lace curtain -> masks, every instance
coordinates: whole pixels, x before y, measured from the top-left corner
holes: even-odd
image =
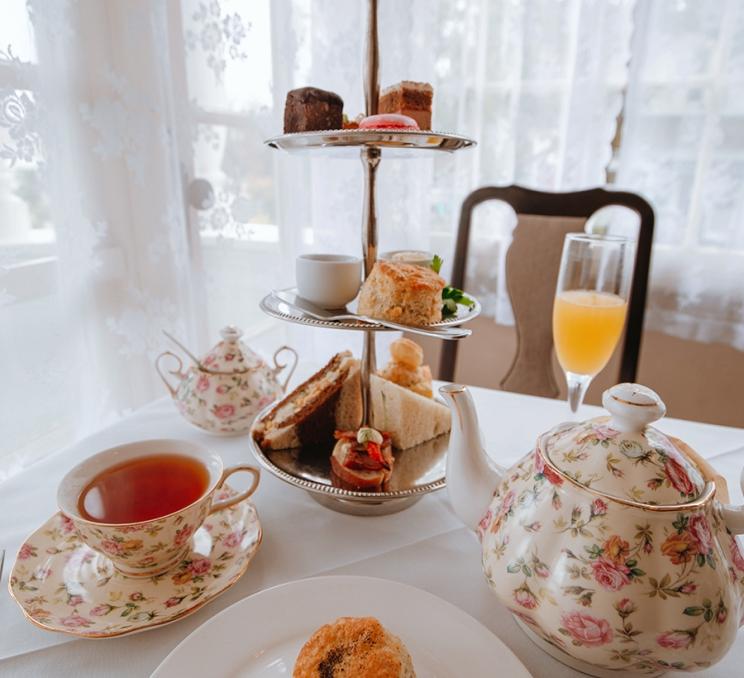
[[[291,157],[265,148],[262,141],[281,130],[285,91],[307,83],[339,92],[351,117],[363,110],[362,77],[365,3],[336,0],[134,0],[5,0],[0,28],[0,346],[5,376],[0,392],[0,477],[165,392],[152,369],[153,357],[167,346],[160,329],[172,331],[196,352],[207,350],[223,324],[240,324],[252,345],[268,354],[284,341],[301,348],[304,360],[324,361],[334,349],[360,347],[358,334],[314,331],[274,322],[262,314],[256,304],[269,288],[294,284],[294,256],[303,250],[359,253],[362,188],[361,162]],[[380,0],[381,81],[384,86],[405,78],[434,84],[434,127],[469,134],[480,142],[473,152],[408,160],[384,160],[379,175],[380,248],[426,248],[450,259],[459,206],[468,191],[485,184],[519,183],[548,190],[566,190],[604,184],[625,91],[627,95],[618,180],[658,200],[662,222],[649,321],[660,327],[682,307],[694,336],[738,342],[742,307],[726,301],[711,311],[696,282],[664,265],[661,252],[678,244],[677,228],[707,236],[683,238],[691,261],[702,248],[718,264],[721,249],[742,248],[736,158],[726,155],[736,140],[738,29],[742,13],[736,2],[710,3],[554,0],[412,0],[406,3]],[[477,211],[468,285],[495,318],[508,323],[511,312],[500,280],[514,217],[501,207],[484,206]],[[686,160],[674,154],[680,140],[693,140],[701,123],[706,132]],[[690,81],[685,97],[675,96],[673,76],[678,62]],[[679,116],[674,127],[656,115],[660,109]],[[714,211],[706,211],[713,184],[718,187]],[[693,36],[696,25],[704,27],[704,38]],[[733,323],[720,320],[734,309]],[[681,198],[696,189],[689,205]]]
[[[28,1],[3,8],[32,34],[22,59],[11,44],[3,54],[0,88],[0,150],[4,160],[0,181],[0,237],[1,275],[0,336],[4,377],[0,397],[3,436],[0,477],[161,393],[151,362],[161,343],[160,329],[166,327],[194,340],[199,316],[194,309],[196,276],[190,253],[190,233],[183,205],[179,144],[181,132],[171,82],[166,7],[164,3]]]
[[[724,342],[744,351],[744,133],[744,100],[741,95],[744,80],[744,3],[728,0],[717,2],[638,2],[630,83],[627,94],[617,175],[618,185],[646,194],[655,208],[657,221],[646,327],[692,340]]]

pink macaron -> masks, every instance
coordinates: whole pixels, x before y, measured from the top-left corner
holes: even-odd
[[[411,130],[419,130],[418,123],[411,117],[399,114],[379,114],[363,118],[359,123],[359,130],[365,129],[368,130],[374,129]]]

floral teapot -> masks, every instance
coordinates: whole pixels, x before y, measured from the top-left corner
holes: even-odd
[[[268,365],[239,339],[243,334],[237,327],[227,326],[221,330],[222,340],[200,361],[170,334],[163,332],[192,359],[193,364],[185,372],[181,357],[169,351],[162,352],[156,360],[156,368],[182,415],[191,423],[212,433],[220,435],[234,435],[246,432],[259,412],[282,395],[297,363],[297,353],[290,347],[282,346],[273,355],[274,368]],[[290,352],[295,358],[283,383],[278,382],[278,373],[288,365],[277,362],[279,354],[286,351]],[[171,375],[178,377],[179,381],[175,386],[168,381],[161,368],[161,362],[166,356],[178,362],[177,368],[168,370]]]
[[[473,399],[465,386],[447,385],[439,389],[453,412],[446,476],[449,496],[456,514],[481,539],[483,570],[492,589],[527,634],[548,653],[572,667],[596,676],[656,675],[669,670],[698,671],[719,661],[734,642],[744,611],[744,560],[734,535],[744,534],[744,507],[729,506],[726,482],[688,446],[648,425],[665,414],[665,406],[657,394],[641,385],[619,384],[604,393],[603,404],[611,416],[557,426],[538,438],[536,448],[507,471],[492,464],[483,449]]]

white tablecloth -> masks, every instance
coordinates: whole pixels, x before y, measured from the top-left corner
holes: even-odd
[[[151,437],[180,437],[210,445],[229,464],[252,458],[244,438],[214,438],[189,426],[179,417],[169,400],[157,401],[125,419],[42,462],[0,486],[0,547],[7,551],[0,604],[0,676],[147,676],[188,633],[225,607],[256,591],[295,579],[330,573],[368,575],[397,580],[429,591],[453,603],[482,622],[509,645],[536,678],[572,676],[576,673],[539,651],[518,628],[490,592],[480,571],[479,543],[460,524],[449,508],[445,491],[428,496],[408,510],[389,517],[365,518],[338,514],[320,506],[304,492],[291,487],[264,472],[255,500],[264,529],[264,542],[246,575],[231,589],[193,615],[177,623],[142,634],[109,640],[81,640],[40,630],[26,621],[6,591],[7,581],[16,550],[24,539],[56,510],[55,491],[60,478],[77,461],[104,448],[127,441]],[[510,464],[531,448],[537,435],[567,417],[567,405],[563,402],[473,388],[489,453],[502,464]],[[744,460],[744,430],[666,419],[659,428],[685,440],[713,463],[729,482],[733,500],[742,501],[738,479]],[[744,676],[744,632],[740,632],[737,644],[724,661],[699,676]],[[594,416],[598,409],[585,407],[580,416]],[[246,620],[245,633],[249,636],[252,620]]]

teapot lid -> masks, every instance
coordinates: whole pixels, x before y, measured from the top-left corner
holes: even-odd
[[[264,363],[262,359],[244,343],[240,339],[243,333],[240,329],[235,326],[230,325],[223,328],[220,332],[222,340],[218,343],[200,360],[199,365],[201,369],[210,373],[227,374],[243,373],[252,370]]]
[[[648,424],[664,416],[666,408],[659,396],[649,388],[637,384],[623,383],[604,391],[602,402],[611,417],[599,417],[582,423],[562,424],[544,436],[541,443],[543,452],[553,466],[579,484],[612,497],[652,505],[677,505],[693,501],[703,494],[706,482],[700,472],[667,436]]]

